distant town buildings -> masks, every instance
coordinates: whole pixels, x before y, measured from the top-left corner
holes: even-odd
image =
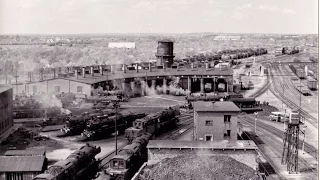
[[[239,36],[224,36],[220,35],[222,36],[216,36],[215,35],[214,40],[218,41],[221,40],[241,40],[241,37]]]
[[[135,49],[135,42],[109,42],[108,44],[108,48],[122,48],[131,49]]]

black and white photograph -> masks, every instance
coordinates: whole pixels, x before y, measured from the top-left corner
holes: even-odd
[[[318,179],[319,119],[318,67],[319,55],[319,1],[315,0],[143,0],[0,0],[0,180],[314,180]]]

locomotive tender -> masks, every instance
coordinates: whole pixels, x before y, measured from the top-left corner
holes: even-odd
[[[37,175],[33,180],[63,180],[86,179],[91,177],[89,176],[93,176],[95,175],[91,173],[95,171],[96,171],[98,167],[98,163],[95,159],[95,155],[96,155],[101,152],[101,148],[100,147],[92,146],[88,144],[84,145],[86,146],[82,146],[79,150],[77,150],[70,155],[65,160],[59,161],[50,167],[42,174]]]

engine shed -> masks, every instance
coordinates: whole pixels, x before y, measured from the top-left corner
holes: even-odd
[[[230,141],[222,141],[218,142],[208,141],[186,141],[164,140],[150,140],[147,146],[148,152],[148,165],[156,163],[166,158],[171,158],[176,157],[182,155],[195,154],[199,156],[210,156],[219,155],[228,156],[250,167],[256,171],[257,165],[256,159],[258,155],[257,151],[257,147],[254,142],[250,140]]]

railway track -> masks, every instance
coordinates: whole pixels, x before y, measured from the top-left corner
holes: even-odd
[[[272,126],[262,122],[263,121],[258,121],[257,126],[258,128],[265,129],[274,135],[282,139],[284,135],[284,131],[282,131]],[[318,149],[309,144],[305,142],[304,143],[304,151],[308,153],[315,158],[318,159]],[[245,122],[254,128],[254,120],[252,117],[251,121],[245,120],[243,119],[241,120]],[[299,140],[299,146],[301,149],[302,145],[302,141],[300,140]]]
[[[255,92],[251,95],[248,97],[254,97],[254,98],[258,97],[267,91],[269,88],[270,87],[269,74],[267,74],[267,81],[265,85],[257,91]]]
[[[258,144],[277,144],[274,146],[272,146],[273,152],[278,158],[281,158],[283,149],[282,148],[282,144],[278,139],[273,137],[273,133],[271,132],[270,132],[263,127],[257,127],[257,128],[260,132],[263,131],[264,131],[264,136],[268,138],[264,138],[266,139],[270,139],[266,141],[268,142],[258,142]],[[309,180],[317,179],[317,170],[312,167],[311,164],[302,158],[299,158],[299,167],[301,174],[302,175],[303,175],[305,179],[311,179]],[[250,124],[248,121],[244,120],[242,121],[246,122],[252,128],[254,128],[254,125]],[[267,132],[269,134],[270,134],[269,136],[265,136]],[[307,170],[311,172],[302,172],[305,171]],[[269,171],[270,173],[270,170]]]
[[[299,109],[299,105],[298,105],[290,99],[285,96],[277,87],[276,81],[274,77],[273,73],[271,69],[269,69],[271,84],[274,86],[269,86],[272,88],[269,88],[272,93],[279,99],[285,103],[286,105],[292,109],[298,109],[298,112],[300,112],[301,116],[306,119],[310,119],[312,121],[309,121],[310,123],[316,127],[318,126],[317,118],[316,118],[312,116],[306,111],[302,109]],[[281,85],[280,82],[279,84]]]
[[[99,159],[100,163],[99,170],[100,170],[104,169],[108,167],[108,163],[113,156],[116,155],[116,151],[114,149],[113,151],[107,154],[106,155]],[[186,113],[181,113],[180,117],[179,115],[180,122],[185,122],[189,123],[191,117],[192,118],[194,117],[190,114]],[[117,151],[119,152],[123,147],[127,145],[127,143],[125,143],[121,146],[119,146]],[[173,130],[173,132],[171,131],[167,133],[171,133],[170,134],[166,136],[171,137],[173,137],[169,135],[172,133],[176,133],[177,131],[178,130]],[[158,136],[160,137],[156,137],[161,139],[162,136]],[[182,126],[178,128],[182,129],[180,128],[185,126],[183,125]],[[193,123],[193,118],[192,121]],[[181,133],[180,136],[182,135]],[[177,135],[176,138],[178,137]]]

